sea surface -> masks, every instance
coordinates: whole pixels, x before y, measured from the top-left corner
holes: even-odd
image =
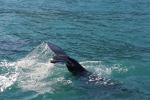
[[[150,100],[150,0],[0,0],[0,100]],[[119,87],[113,88],[116,86],[100,86],[95,83],[90,84],[90,80],[83,80],[74,76],[69,72],[64,64],[54,64],[50,63],[53,53],[49,48],[47,44],[48,42],[53,43],[63,48],[66,53],[81,63],[85,68],[98,76],[103,78],[117,81],[119,83]]]

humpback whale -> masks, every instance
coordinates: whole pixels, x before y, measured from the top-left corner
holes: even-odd
[[[83,75],[84,79],[86,79],[91,83],[97,84],[98,82],[101,85],[107,86],[111,86],[113,85],[114,87],[114,84],[117,85],[119,84],[110,79],[106,79],[102,77],[98,76],[97,75],[92,73],[87,70],[80,64],[74,59],[69,56],[65,53],[63,49],[54,44],[50,43],[48,43],[48,46],[54,53],[55,54],[51,60],[51,63],[65,63],[68,70],[70,72],[75,76],[82,77]]]
[[[73,75],[78,76],[86,76],[84,75],[88,76],[86,75],[91,75],[91,72],[88,71],[80,64],[74,59],[69,56],[65,53],[63,49],[51,43],[48,43],[49,48],[55,53],[55,57],[54,55],[52,59],[51,58],[51,63],[57,63],[61,62],[66,64],[68,71],[72,73]]]

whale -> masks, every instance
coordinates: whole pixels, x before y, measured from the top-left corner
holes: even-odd
[[[88,74],[88,76],[92,74],[91,72],[90,72],[86,69],[80,64],[79,63],[78,61],[71,57],[66,54],[63,49],[54,44],[50,43],[48,43],[48,47],[53,51],[55,55],[53,57],[50,62],[53,63],[62,63],[66,64],[66,66],[69,72],[70,72],[75,76],[87,76]]]
[[[104,78],[106,77],[102,77],[96,74],[89,71],[81,65],[78,61],[66,54],[62,48],[52,43],[48,43],[48,47],[54,52],[54,55],[50,61],[50,62],[55,64],[58,63],[64,63],[66,66],[69,72],[73,74],[72,75],[76,76],[83,79],[85,81],[89,84],[96,84],[98,86],[110,87],[112,88],[120,86],[119,87],[119,89],[122,84],[119,82],[115,80]],[[123,91],[127,89],[123,88],[122,88]]]
[[[80,78],[81,78],[89,84],[96,84],[100,86],[113,86],[118,85],[118,81],[117,84],[114,80],[108,79],[105,78],[93,73],[89,71],[81,65],[78,61],[66,54],[62,48],[52,43],[48,43],[48,47],[54,52],[54,54],[51,60],[50,61],[50,62],[55,64],[58,63],[64,63],[66,66],[68,70],[72,75],[77,77]]]

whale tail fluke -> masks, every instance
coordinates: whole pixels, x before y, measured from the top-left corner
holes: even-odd
[[[74,59],[68,56],[63,50],[63,49],[51,43],[48,43],[49,48],[55,53],[55,56],[53,56],[53,60],[52,58],[51,63],[61,63],[59,62],[64,63],[65,63],[68,69],[72,74],[76,75],[87,74],[88,73],[89,75],[89,72],[83,67]]]

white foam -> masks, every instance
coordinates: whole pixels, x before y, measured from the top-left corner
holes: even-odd
[[[111,75],[113,71],[114,73],[114,71],[120,73],[127,72],[128,71],[127,67],[123,66],[119,64],[115,64],[111,66],[104,65],[102,62],[103,61],[85,61],[80,63],[82,64],[82,65],[87,68],[93,72],[95,72],[97,75],[107,77]]]
[[[105,76],[105,77],[109,75],[111,75],[112,70],[110,69],[112,68],[109,68],[103,64],[102,63],[101,61],[85,61],[80,63],[82,64],[82,65],[87,68],[91,71],[95,73],[100,76]]]
[[[17,79],[17,78],[19,74],[17,71],[18,68],[15,66],[15,63],[8,62],[7,60],[4,60],[0,62],[0,66],[2,70],[1,73],[3,74],[0,74],[0,92],[2,92],[8,87],[9,87],[14,84]]]
[[[0,91],[2,92],[7,88],[14,84],[16,81],[17,79],[18,84],[21,88],[26,90],[41,91],[44,89],[46,90],[47,89],[42,87],[45,87],[46,83],[43,83],[42,80],[47,77],[49,73],[51,68],[53,68],[53,64],[49,62],[49,60],[53,54],[48,47],[49,46],[45,43],[43,43],[38,46],[24,58],[19,60],[15,62],[9,62],[5,60],[1,61],[0,63],[0,67],[4,69],[2,71],[4,72],[0,74]]]
[[[47,88],[48,84],[49,85],[51,84],[43,80],[48,77],[48,76],[51,72],[51,68],[52,69],[54,65],[51,62],[50,64],[50,60],[51,58],[53,53],[51,52],[46,43],[43,43],[38,46],[24,58],[17,62],[17,66],[20,66],[22,70],[22,71],[19,77],[19,81],[18,83],[21,88],[25,90],[32,90],[38,92],[51,92],[54,90],[51,87]]]

